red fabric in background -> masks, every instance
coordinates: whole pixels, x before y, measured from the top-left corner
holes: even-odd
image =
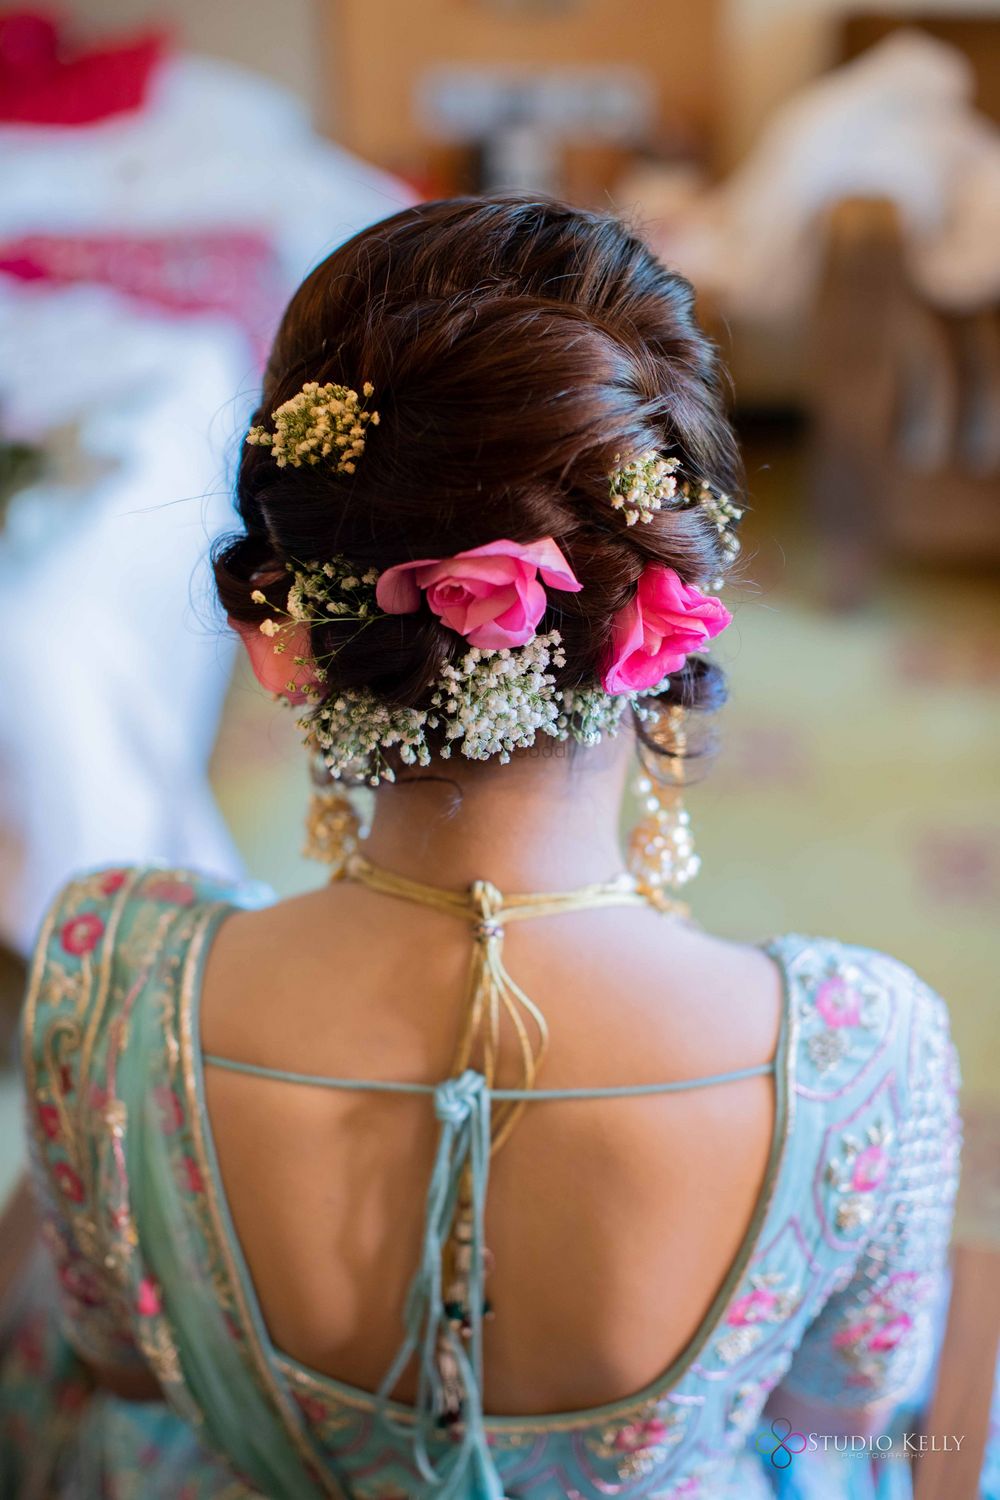
[[[143,107],[152,77],[166,49],[165,37],[150,32],[124,43],[88,49],[69,48],[51,16],[34,11],[0,11],[0,123],[54,126],[84,126]]]
[[[268,237],[251,230],[204,230],[141,236],[124,234],[82,235],[38,234],[0,241],[0,272],[18,280],[66,285],[80,283],[103,285],[177,315],[211,313],[229,318],[245,331],[262,357],[273,332],[284,301],[278,263]]]

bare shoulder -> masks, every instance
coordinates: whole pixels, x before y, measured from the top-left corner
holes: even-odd
[[[787,988],[781,959],[766,945],[731,940],[694,928],[687,928],[683,940],[674,942],[675,961],[682,962],[684,991],[696,999],[697,1010],[706,1035],[710,1035],[722,1068],[736,1068],[774,1056],[787,1009]]]

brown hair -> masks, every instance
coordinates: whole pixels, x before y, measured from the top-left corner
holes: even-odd
[[[685,475],[739,497],[741,466],[725,414],[715,350],[694,321],[692,290],[618,220],[553,202],[501,196],[431,202],[403,211],[357,235],[317,266],[290,301],[272,350],[255,421],[270,425],[270,413],[310,380],[354,386],[372,381],[380,419],[352,476],[322,466],[279,469],[266,448],[245,447],[238,476],[238,507],[246,532],[218,548],[214,571],[222,605],[236,621],[258,623],[272,612],[249,597],[261,586],[271,605],[283,606],[289,583],[283,565],[343,554],[361,569],[444,556],[504,537],[523,542],[553,536],[584,587],[579,594],[551,593],[541,629],[559,629],[567,655],[559,686],[593,682],[614,613],[630,599],[644,565],[652,560],[675,569],[684,581],[704,583],[725,571],[716,528],[699,507],[659,512],[650,523],[627,528],[607,497],[613,468],[652,449],[678,457]],[[467,648],[426,609],[415,614],[380,617],[358,635],[335,621],[313,628],[313,652],[331,659],[326,693],[365,686],[391,702],[421,706],[443,663]],[[664,699],[700,708],[722,701],[723,683],[718,669],[693,656]]]

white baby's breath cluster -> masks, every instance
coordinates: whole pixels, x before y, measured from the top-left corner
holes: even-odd
[[[743,515],[743,509],[737,506],[728,495],[717,489],[706,480],[701,480],[696,488],[688,484],[682,485],[683,494],[701,508],[714,524],[722,547],[726,555],[727,562],[731,563],[740,552],[740,542],[735,530]]]
[[[563,711],[573,739],[585,746],[598,745],[606,735],[614,736],[618,731],[627,707],[635,705],[635,697],[628,695],[609,695],[598,684],[564,690],[562,694]]]
[[[432,752],[431,737],[441,736],[440,758],[450,758],[455,746],[468,759],[485,760],[494,756],[506,764],[515,751],[532,747],[538,735],[590,745],[618,732],[627,707],[643,717],[642,694],[612,696],[597,686],[560,691],[551,669],[566,665],[560,634],[554,630],[513,649],[487,650],[471,647],[457,663],[445,665],[433,687],[427,710],[387,704],[368,690],[343,691],[299,721],[308,741],[335,779],[365,780],[374,786],[395,778],[386,753],[396,754],[403,765],[429,765]],[[665,682],[652,691],[663,691]]]
[[[385,751],[397,751],[402,764],[427,766],[430,762],[430,750],[426,738],[428,719],[427,711],[385,703],[368,690],[344,690],[330,701],[298,721],[308,742],[336,780],[343,778],[368,782],[373,786],[395,779],[393,770],[386,760]]]
[[[281,632],[285,626],[302,625],[309,627],[339,621],[356,621],[361,629],[380,613],[375,598],[375,587],[379,575],[376,569],[360,570],[341,555],[326,563],[286,564],[286,571],[292,575],[285,609],[280,609],[269,602],[263,590],[255,589],[251,594],[252,603],[270,606],[274,613],[259,624],[260,632],[273,640],[275,654],[283,655],[288,645]],[[293,659],[296,666],[309,669],[311,676],[304,690],[315,695],[314,686],[326,680],[326,662],[332,658],[297,655]],[[302,690],[303,684],[291,681],[285,686],[289,689]]]
[[[680,463],[677,458],[664,458],[652,449],[636,460],[615,469],[609,481],[609,496],[613,508],[623,511],[627,525],[631,526],[640,521],[650,523],[653,517],[677,492],[676,471]],[[615,464],[619,463],[620,455],[616,455]]]
[[[705,479],[692,480],[679,474],[680,461],[677,457],[663,458],[652,449],[636,460],[616,469],[610,478],[609,493],[613,508],[622,511],[629,527],[640,521],[647,523],[669,501],[678,501],[682,508],[699,506],[715,526],[727,563],[732,563],[741,549],[736,530],[744,511],[724,493]]]
[[[487,760],[496,754],[501,764],[508,763],[513,751],[534,745],[536,733],[563,739],[560,695],[555,688],[555,678],[546,668],[565,666],[565,656],[558,631],[538,635],[515,649],[486,650],[471,647],[457,665],[445,664],[431,699],[430,727],[443,727],[445,741],[440,754],[447,759],[453,741],[460,740],[461,753],[472,760]]]
[[[261,425],[250,427],[246,439],[247,444],[268,447],[279,468],[317,464],[326,459],[333,459],[335,472],[353,474],[364,450],[367,426],[379,424],[379,412],[366,410],[363,403],[373,395],[375,389],[369,381],[364,383],[361,394],[343,385],[310,381],[301,390],[272,413],[273,433]]]
[[[287,612],[292,621],[309,624],[328,623],[331,618],[367,620],[379,613],[375,597],[375,587],[379,574],[375,568],[361,571],[343,556],[337,555],[327,563],[310,562],[301,567],[290,564],[285,565],[293,577],[287,600]]]

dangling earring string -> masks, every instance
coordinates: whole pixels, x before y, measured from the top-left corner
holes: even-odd
[[[661,909],[683,917],[690,915],[689,906],[676,896],[699,872],[700,860],[695,851],[681,788],[685,780],[687,739],[685,710],[677,704],[660,711],[646,732],[656,745],[667,753],[669,785],[660,769],[643,756],[643,746],[638,747],[639,774],[634,786],[643,806],[643,814],[632,830],[629,841],[628,863],[641,891]]]

